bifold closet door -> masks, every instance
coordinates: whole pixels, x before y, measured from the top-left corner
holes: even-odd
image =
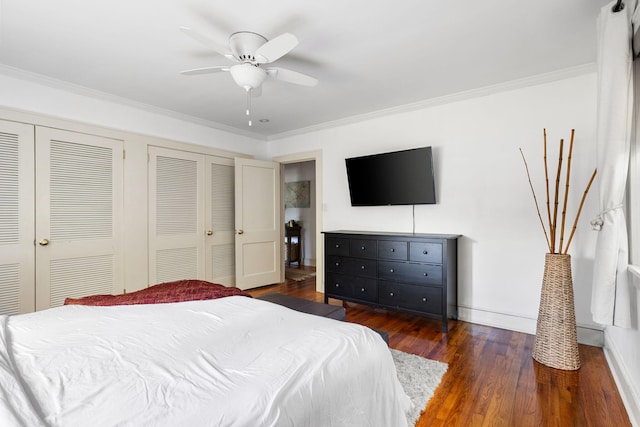
[[[206,228],[205,238],[206,256],[206,280],[228,286],[235,286],[235,250],[234,233],[235,229],[234,220],[234,160],[205,155],[206,170],[206,188],[205,193],[209,195],[205,200]]]
[[[228,286],[234,286],[235,268],[234,231],[234,161],[230,159],[158,147],[149,147],[149,284],[186,279],[203,279]]]
[[[148,220],[149,226],[148,236],[149,250],[149,285],[183,279],[205,279],[204,187],[205,178],[204,169],[204,156],[200,154],[149,146],[148,182],[149,188],[148,210],[149,214]]]
[[[35,133],[36,173],[35,247],[36,265],[36,310],[62,305],[66,297],[79,297],[94,294],[122,293],[124,287],[123,264],[121,242],[123,206],[123,141],[45,127],[36,127]]]
[[[34,126],[26,124],[0,120],[0,315],[10,315],[31,312],[35,310],[35,282],[34,273],[35,269],[34,244]]]

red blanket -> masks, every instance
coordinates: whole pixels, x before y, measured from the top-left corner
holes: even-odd
[[[234,287],[227,287],[222,285],[200,280],[178,280],[180,281],[168,282],[155,285],[142,290],[125,294],[113,295],[94,295],[81,298],[65,298],[64,306],[73,304],[99,306],[166,303],[199,300],[214,299],[229,296],[238,295],[252,297],[249,293]]]

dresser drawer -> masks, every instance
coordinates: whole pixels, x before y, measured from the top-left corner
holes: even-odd
[[[368,239],[350,239],[350,255],[354,257],[363,258],[375,259],[377,256],[377,241]]]
[[[409,242],[409,257],[410,261],[433,263],[442,263],[443,258],[442,243],[420,242]]]
[[[344,260],[348,264],[345,272],[358,276],[369,277],[377,278],[377,261],[374,259],[366,259],[350,258]]]
[[[352,289],[352,298],[372,302],[377,302],[378,298],[378,289],[377,280],[374,278],[369,278],[359,277],[353,282]]]
[[[349,239],[345,238],[327,237],[325,250],[327,255],[336,255],[349,256]]]
[[[325,267],[326,271],[330,272],[341,273],[347,273],[348,269],[348,265],[351,260],[350,258],[345,258],[340,256],[330,255],[326,255],[326,263]]]
[[[378,242],[378,257],[382,259],[398,260],[402,260],[406,261],[408,253],[408,243],[405,241],[388,241],[384,240]]]
[[[353,284],[354,278],[338,274],[331,273],[327,273],[325,280],[325,293],[330,296],[347,297],[351,297],[352,295]]]
[[[379,302],[382,304],[437,315],[442,315],[442,289],[436,287],[413,285],[402,283],[382,281],[378,282],[379,290]]]
[[[408,282],[421,284],[442,285],[443,281],[442,265],[432,264],[420,264],[403,262],[387,261],[379,261],[378,264],[379,277],[385,279],[396,281]]]

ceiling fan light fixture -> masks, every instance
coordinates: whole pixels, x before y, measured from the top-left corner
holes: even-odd
[[[237,85],[247,90],[252,89],[258,89],[267,77],[266,71],[249,63],[233,65],[229,70],[233,79]]]

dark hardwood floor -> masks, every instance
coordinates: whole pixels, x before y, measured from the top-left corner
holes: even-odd
[[[387,331],[392,348],[448,363],[449,368],[436,392],[418,421],[415,427],[448,426],[562,426],[622,427],[631,425],[601,348],[580,345],[581,368],[577,371],[563,371],[549,368],[534,361],[531,356],[534,339],[532,335],[457,321],[450,321],[448,334],[442,334],[440,321],[346,302],[347,321]],[[300,281],[288,280],[284,283],[251,290],[253,296],[274,292],[322,302],[324,295],[315,291],[315,278]],[[331,299],[329,303],[339,305],[341,301]]]

